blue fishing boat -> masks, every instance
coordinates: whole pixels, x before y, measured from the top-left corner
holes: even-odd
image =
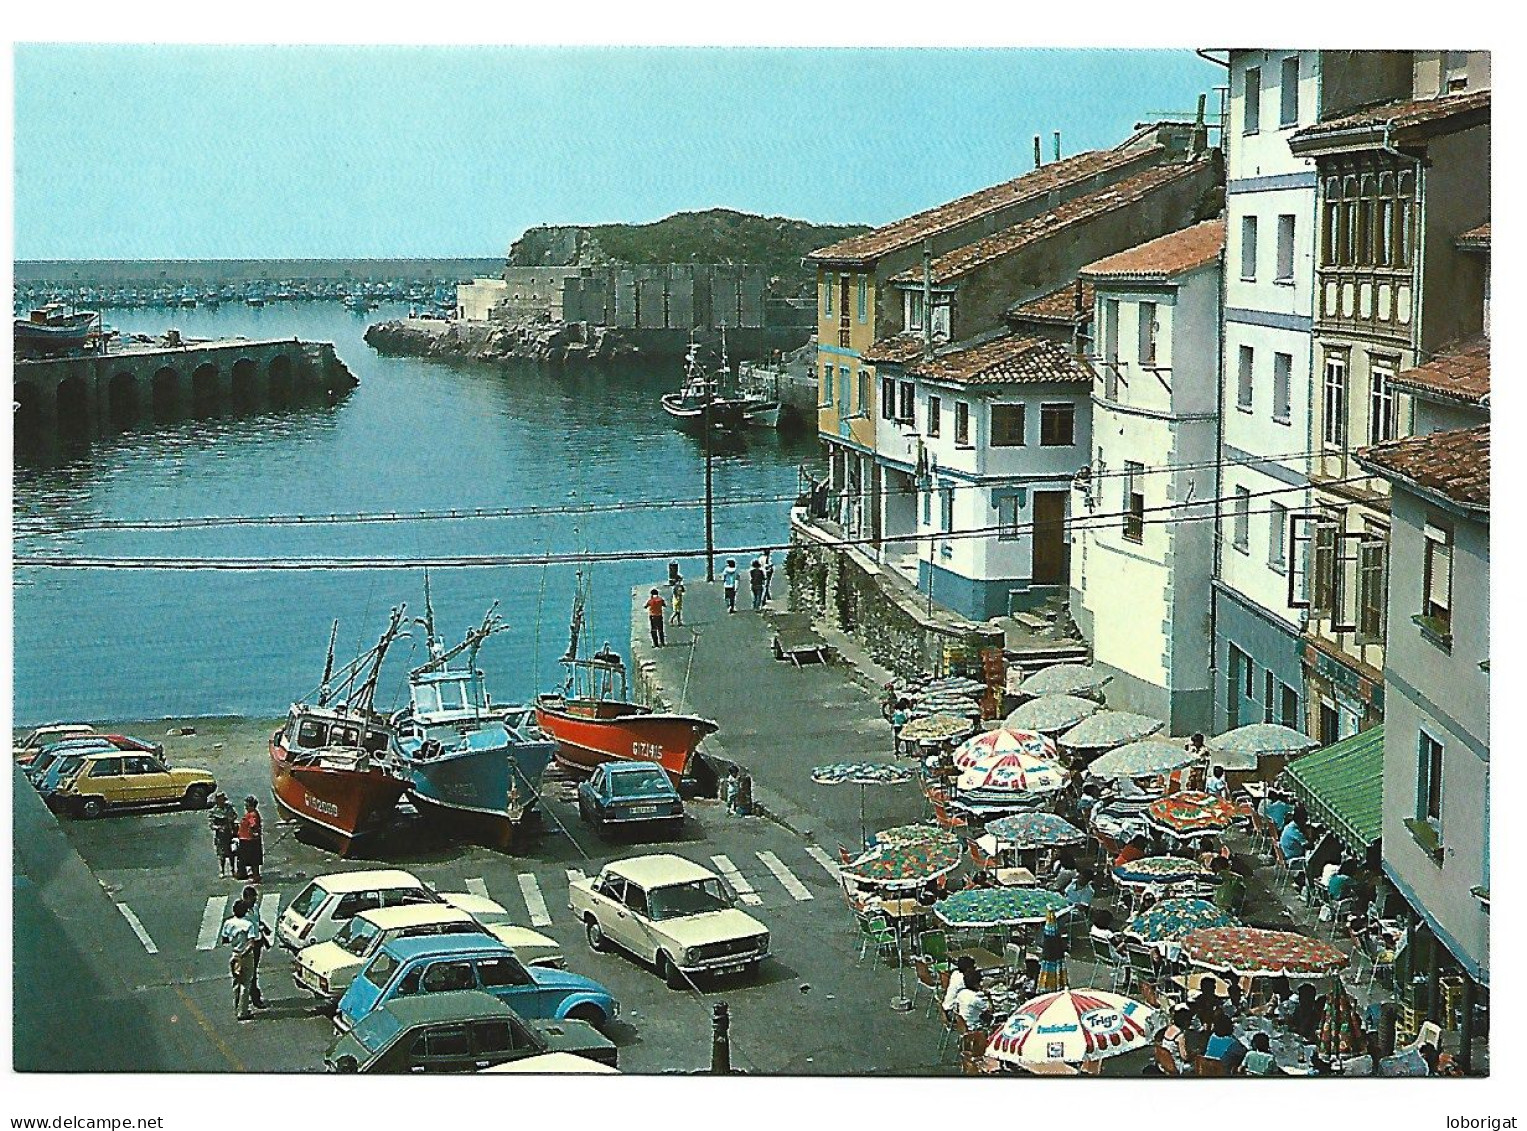
[[[486,638],[506,628],[493,608],[459,645],[446,650],[435,632],[426,589],[426,616],[418,621],[425,626],[431,659],[409,673],[410,705],[394,716],[395,751],[408,784],[408,794],[422,817],[451,836],[501,849],[509,848],[517,828],[535,809],[542,773],[552,757],[555,744],[540,733],[530,707],[492,704],[475,657]],[[452,667],[457,656],[464,656],[465,667]]]

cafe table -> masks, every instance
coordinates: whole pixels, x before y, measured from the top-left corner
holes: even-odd
[[[1005,887],[1033,887],[1038,885],[1038,879],[1032,871],[1023,867],[1010,867],[1008,868],[998,868],[995,873],[996,880],[999,885]]]

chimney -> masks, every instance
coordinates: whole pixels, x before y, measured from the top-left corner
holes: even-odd
[[[1207,128],[1205,123],[1206,101],[1206,94],[1201,93],[1198,97],[1197,109],[1192,139],[1192,151],[1195,156],[1202,154],[1207,148]]]
[[[1061,131],[1057,130],[1053,132],[1053,160],[1057,162],[1061,160],[1062,149],[1061,148]]]
[[[1034,135],[1033,142],[1034,164],[1036,169],[1040,168],[1042,164],[1041,135]]]
[[[925,241],[923,247],[923,261],[922,284],[924,306],[923,307],[923,354],[925,358],[931,358],[933,354],[932,327],[932,301],[931,268],[932,257],[931,242]],[[1039,140],[1036,136],[1036,150]]]

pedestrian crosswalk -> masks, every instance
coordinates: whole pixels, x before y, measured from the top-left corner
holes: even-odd
[[[718,872],[745,907],[781,907],[812,903],[825,890],[823,882],[837,883],[838,867],[818,846],[805,845],[800,856],[785,849],[706,855],[683,853]],[[598,862],[587,862],[583,868],[550,864],[532,871],[503,871],[485,876],[452,876],[417,867],[416,873],[435,891],[466,891],[501,904],[514,921],[540,930],[568,923],[567,887],[598,871]],[[166,901],[162,895],[119,893],[116,907],[148,953],[159,955],[161,944],[167,952],[192,948],[199,952],[216,951],[221,925],[231,913],[237,890],[210,896],[197,902],[195,913],[185,907],[168,926],[164,921]],[[259,904],[260,921],[274,933],[284,904],[304,886],[298,883],[288,891],[262,891]]]

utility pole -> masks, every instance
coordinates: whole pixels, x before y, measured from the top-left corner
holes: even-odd
[[[713,490],[713,448],[712,403],[715,387],[714,379],[708,374],[705,381],[705,393],[703,419],[705,468],[705,521],[706,583],[714,583]]]

